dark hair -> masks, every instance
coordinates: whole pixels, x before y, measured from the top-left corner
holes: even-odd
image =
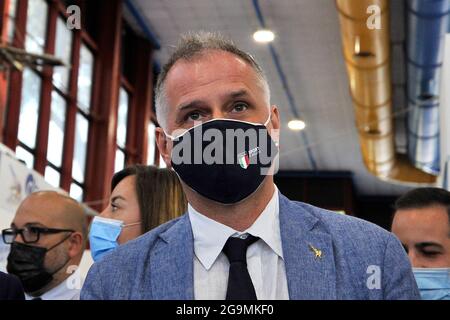
[[[137,165],[133,165],[122,170],[114,174],[111,183],[111,191],[125,178],[132,175],[136,175],[135,187],[141,216],[142,225],[142,234],[170,220],[180,216],[187,210],[187,202],[177,175],[172,170],[165,168],[158,168],[154,166]]]
[[[418,209],[438,205],[446,207],[450,206],[450,192],[444,189],[440,188],[435,188],[430,187],[426,188],[417,188],[407,192],[399,198],[397,200],[395,203],[395,210],[406,209]]]

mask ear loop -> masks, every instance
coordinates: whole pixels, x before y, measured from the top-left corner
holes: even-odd
[[[141,224],[143,222],[140,221],[138,222],[132,223],[130,224],[126,224],[122,225],[122,228],[128,227]]]
[[[169,134],[163,129],[163,131],[166,137],[173,141],[174,139],[175,141],[175,137],[173,137],[173,136]]]
[[[271,118],[271,113],[270,111],[268,118],[263,125],[266,127],[269,122],[270,122]],[[275,144],[277,148],[278,146],[279,148],[279,143],[278,141],[274,141]]]
[[[71,233],[68,234],[70,235],[68,235],[60,241],[54,245],[47,249],[46,248],[47,252],[53,249],[61,244],[71,237],[72,235],[75,231],[66,231]]]
[[[266,125],[270,122],[271,118],[271,112],[269,112],[269,115],[267,119],[264,123],[263,125],[266,126],[268,126]]]
[[[51,250],[58,246],[64,242],[72,236],[72,234],[76,231],[71,231],[69,235],[55,245],[48,249],[46,253]],[[50,272],[51,276],[55,275],[58,272],[65,267],[70,260],[70,257],[69,257],[64,264],[61,265],[61,266],[51,273]]]

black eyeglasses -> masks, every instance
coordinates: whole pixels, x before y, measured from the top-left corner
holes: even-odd
[[[76,232],[71,229],[61,229],[47,228],[31,226],[28,226],[22,229],[14,228],[10,228],[2,230],[2,236],[4,243],[8,244],[12,244],[15,240],[18,234],[20,234],[24,243],[35,243],[39,241],[41,234],[55,234],[63,232]]]

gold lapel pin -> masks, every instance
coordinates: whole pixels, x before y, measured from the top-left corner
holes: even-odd
[[[315,254],[315,258],[317,259],[321,259],[322,257],[322,252],[321,250],[316,248],[310,244],[309,243],[309,247],[311,251]]]

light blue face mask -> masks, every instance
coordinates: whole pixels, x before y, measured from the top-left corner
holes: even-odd
[[[413,268],[413,272],[420,291],[421,296],[423,300],[450,300],[450,268]]]
[[[131,226],[140,224],[141,222],[134,223],[125,225],[123,221],[114,219],[110,219],[97,216],[93,219],[90,229],[89,238],[91,252],[94,262],[98,261],[102,257],[108,252],[114,249],[119,245],[117,240],[123,228]]]

